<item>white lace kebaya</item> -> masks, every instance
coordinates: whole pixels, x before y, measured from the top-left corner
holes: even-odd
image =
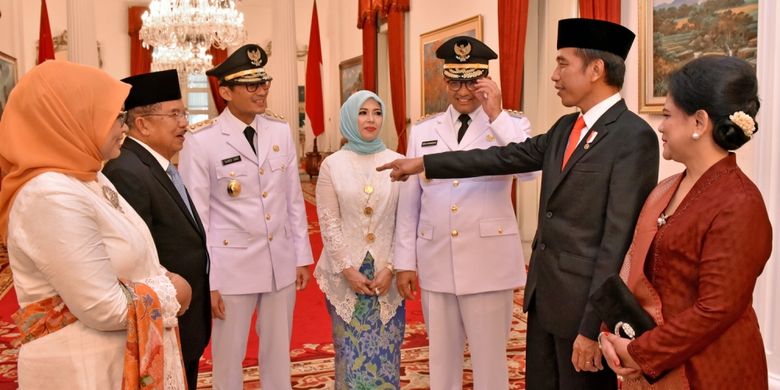
[[[349,267],[359,269],[368,251],[374,259],[374,269],[378,272],[392,263],[395,216],[400,182],[390,182],[389,171],[377,172],[375,167],[404,156],[387,149],[374,154],[360,154],[343,149],[327,157],[321,165],[316,191],[317,207],[324,248],[314,273],[318,283],[328,300],[336,309],[337,314],[346,322],[350,322],[355,308],[356,296],[341,272]],[[402,300],[393,281],[387,293],[379,297],[381,322],[385,324],[393,317]]]

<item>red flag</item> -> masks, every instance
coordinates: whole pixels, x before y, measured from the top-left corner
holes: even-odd
[[[322,57],[316,1],[315,0],[313,7],[308,53],[306,68],[305,103],[305,110],[310,122],[314,136],[318,136],[324,133],[324,112],[322,82]]]
[[[37,63],[39,64],[49,59],[55,59],[53,41],[49,21],[47,8],[45,0],[41,0],[41,12],[39,36],[38,58]]]

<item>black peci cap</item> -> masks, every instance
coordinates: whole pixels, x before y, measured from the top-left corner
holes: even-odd
[[[466,36],[458,36],[450,39],[441,44],[435,53],[437,58],[444,59],[443,73],[446,78],[458,80],[470,80],[482,77],[488,74],[488,61],[494,59],[498,58],[497,54],[489,47],[480,41],[474,38]]]
[[[223,62],[214,68],[207,71],[206,75],[217,77],[220,82],[226,84],[255,83],[273,80],[265,71],[262,67],[267,63],[268,59],[266,52],[259,45],[253,44],[248,44],[241,47],[234,52]]]
[[[147,73],[131,76],[123,79],[120,81],[130,84],[132,87],[125,101],[125,110],[129,110],[136,107],[149,105],[161,102],[170,101],[181,99],[181,92],[179,83],[178,72],[174,69]]]
[[[617,55],[625,60],[629,52],[635,37],[635,34],[627,28],[621,25],[601,20],[581,18],[572,18],[559,20],[558,25],[558,30],[557,49],[566,48],[573,48],[594,49],[608,52]]]

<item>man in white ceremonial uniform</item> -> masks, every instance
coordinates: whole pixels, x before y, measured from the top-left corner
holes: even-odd
[[[402,185],[398,208],[394,262],[399,290],[406,298],[413,298],[414,277],[419,277],[424,315],[430,343],[430,387],[435,390],[462,389],[463,355],[466,338],[471,352],[475,389],[499,390],[508,388],[506,346],[511,325],[513,306],[513,290],[524,285],[526,279],[525,266],[518,226],[511,201],[512,175],[454,180],[430,180],[416,175]],[[445,112],[425,118],[414,125],[411,131],[407,158],[453,150],[483,149],[525,140],[531,131],[530,122],[521,113],[502,110],[500,89],[488,76],[488,61],[498,57],[489,47],[476,39],[461,36],[453,38],[442,44],[435,54],[445,60],[444,71],[450,105]],[[534,174],[526,174],[523,179],[531,178]]]
[[[206,73],[219,79],[219,93],[227,102],[227,107],[217,118],[195,126],[187,137],[180,158],[179,169],[204,225],[211,262],[210,280],[213,324],[212,339],[214,389],[234,390],[243,388],[242,364],[252,315],[257,312],[256,331],[260,339],[258,362],[262,386],[266,389],[291,389],[289,350],[296,290],[304,289],[310,277],[308,265],[313,263],[298,169],[296,150],[289,125],[278,118],[265,114],[271,79],[262,68],[267,61],[267,55],[259,45],[249,44],[238,49],[220,65]]]

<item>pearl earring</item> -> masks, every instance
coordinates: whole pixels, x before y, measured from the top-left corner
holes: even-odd
[[[694,132],[692,135],[692,139],[695,140],[699,140],[701,137],[699,133],[698,132]]]

